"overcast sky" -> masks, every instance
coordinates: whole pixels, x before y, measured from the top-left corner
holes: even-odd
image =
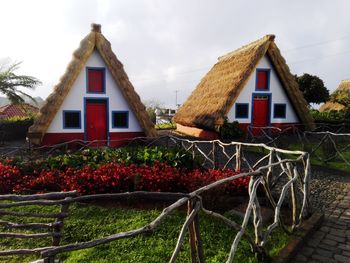
[[[111,42],[113,51],[124,65],[125,69],[142,100],[156,100],[166,106],[175,106],[177,90],[177,103],[183,103],[206,73],[214,64],[219,56],[238,48],[267,34],[276,34],[275,41],[282,52],[293,74],[311,73],[323,79],[328,90],[334,90],[342,79],[350,78],[350,21],[349,17],[350,1],[302,0],[287,1],[279,0],[250,0],[122,0],[76,0],[38,1],[0,0],[0,58],[2,62],[9,59],[13,61],[23,61],[19,72],[34,76],[40,79],[43,83],[32,95],[46,98],[52,91],[71,59],[72,53],[79,46],[79,42],[90,32],[90,24],[94,22],[102,24],[102,33]]]

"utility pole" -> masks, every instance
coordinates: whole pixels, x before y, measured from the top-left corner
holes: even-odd
[[[178,106],[177,99],[177,95],[179,91],[180,90],[175,90],[175,96],[176,94],[175,99],[175,108],[179,107]]]

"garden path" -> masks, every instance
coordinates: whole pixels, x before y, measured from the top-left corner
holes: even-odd
[[[313,200],[321,204],[318,205],[319,209],[324,210],[320,207],[324,206],[325,219],[319,229],[309,237],[302,249],[297,254],[295,258],[291,262],[301,263],[305,262],[312,263],[318,262],[337,263],[350,263],[350,174],[347,174],[347,176],[337,177],[330,175],[333,183],[328,189],[336,193],[335,199],[328,204],[326,203],[322,204],[321,200]]]

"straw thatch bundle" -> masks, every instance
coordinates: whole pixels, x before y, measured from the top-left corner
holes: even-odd
[[[267,54],[273,65],[300,120],[309,129],[314,128],[314,123],[307,107],[307,103],[299,89],[297,82],[296,82],[278,48],[274,42],[275,35],[267,35],[262,38],[225,55],[219,58],[218,61],[200,82],[188,99],[179,110],[174,117],[174,121],[182,125],[217,131],[224,122],[226,116],[251,76],[258,63],[263,56]]]
[[[321,106],[319,110],[322,112],[325,111],[335,110],[338,111],[343,110],[345,107],[346,106],[337,102],[328,101]],[[350,92],[350,79],[345,79],[347,80],[342,80],[338,87],[333,93],[331,96],[337,93],[342,93],[343,90],[344,94],[346,92]]]
[[[92,31],[81,41],[80,46],[73,54],[73,59],[69,64],[64,75],[61,78],[59,82],[55,87],[53,93],[49,95],[40,111],[39,115],[32,126],[29,129],[28,136],[33,144],[40,144],[42,139],[50,124],[60,107],[66,96],[72,87],[79,74],[84,67],[88,59],[95,49],[98,51],[109,69],[116,84],[120,89],[144,131],[147,136],[152,137],[156,136],[157,134],[144,106],[124,70],[123,65],[112,51],[110,42],[101,34],[101,26],[97,24],[92,24]]]

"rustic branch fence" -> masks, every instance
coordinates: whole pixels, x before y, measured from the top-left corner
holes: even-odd
[[[67,211],[68,205],[74,202],[81,202],[106,198],[120,199],[126,197],[161,198],[170,197],[177,201],[164,209],[158,217],[148,224],[140,228],[115,234],[102,238],[80,243],[64,245],[58,245],[61,230],[54,228],[50,234],[53,238],[52,246],[30,249],[0,251],[0,256],[5,256],[23,254],[37,254],[46,259],[52,261],[55,256],[60,253],[88,248],[123,238],[128,238],[154,231],[166,218],[170,213],[187,204],[188,214],[179,234],[177,243],[169,262],[175,262],[184,241],[185,234],[188,230],[189,236],[192,262],[204,262],[204,248],[201,238],[201,228],[199,230],[200,212],[220,220],[237,232],[228,255],[227,262],[232,262],[239,243],[242,238],[248,241],[253,252],[262,257],[266,256],[266,243],[276,227],[280,226],[286,231],[290,232],[300,225],[303,220],[310,214],[309,200],[310,186],[310,165],[309,154],[305,152],[285,150],[261,144],[235,142],[225,143],[218,140],[212,141],[194,141],[168,136],[151,140],[144,138],[133,139],[130,143],[153,145],[180,146],[200,160],[202,165],[209,168],[232,168],[239,174],[211,183],[188,194],[176,193],[161,193],[137,192],[80,196],[74,196],[76,193],[55,193],[51,194],[22,196],[12,195],[2,196],[0,200],[6,200],[11,202],[0,201],[0,215],[13,214],[7,210],[16,207],[35,205],[43,206],[54,205],[61,205],[62,209],[56,218],[56,223],[62,227],[63,216]],[[243,177],[250,177],[246,209],[241,223],[234,221],[217,212],[211,211],[205,208],[202,200],[203,194],[211,190]],[[261,209],[263,196],[274,212],[273,222],[264,222]],[[290,224],[285,221],[281,211],[284,204],[291,207]],[[8,222],[3,222],[2,226],[16,226],[16,223]],[[251,235],[247,230],[249,224],[255,230]],[[25,238],[29,236],[17,235],[12,238]],[[24,212],[16,214],[20,216],[30,216]],[[68,144],[52,147],[51,150]],[[87,147],[84,143],[81,147]]]
[[[328,124],[318,124],[317,128],[313,131],[302,131],[303,126],[297,127],[291,127],[284,129],[273,127],[249,127],[247,137],[247,141],[264,143],[272,146],[285,148],[294,143],[295,144],[305,151],[309,152],[310,156],[315,157],[315,159],[325,164],[334,161],[339,161],[350,167],[350,124],[343,123],[345,124],[334,125]],[[260,134],[258,135],[254,135],[254,130],[259,130]]]

